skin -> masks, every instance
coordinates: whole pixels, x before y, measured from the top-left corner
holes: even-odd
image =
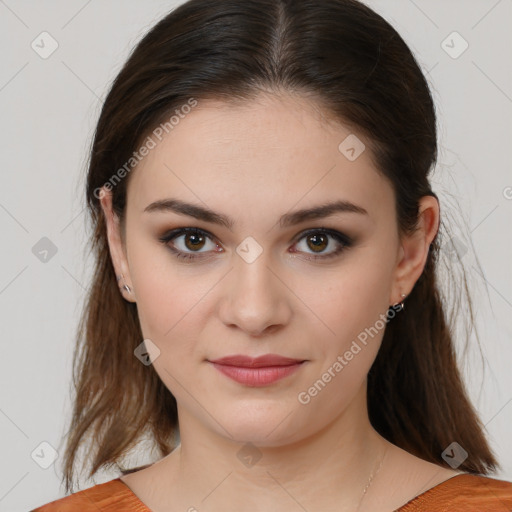
[[[392,186],[375,168],[368,148],[354,161],[348,160],[337,148],[352,131],[344,125],[327,121],[315,104],[300,96],[262,94],[255,100],[236,106],[212,100],[200,102],[143,160],[129,177],[125,232],[111,209],[111,194],[107,189],[101,198],[113,266],[132,291],[120,290],[126,300],[136,302],[142,331],[161,351],[152,364],[178,403],[181,443],[176,450],[150,467],[121,478],[152,511],[188,510],[213,511],[357,511],[392,511],[425,490],[459,473],[419,459],[388,442],[370,425],[366,403],[366,376],[379,350],[384,330],[380,329],[308,404],[299,403],[298,394],[309,389],[365,329],[375,325],[388,308],[409,294],[423,271],[429,247],[439,227],[439,205],[435,198],[427,196],[420,201],[419,231],[408,237],[399,238]],[[207,360],[238,353],[254,356],[270,353],[307,360],[296,373],[265,387],[248,387],[233,381],[214,369]],[[232,229],[172,212],[143,212],[151,202],[171,197],[212,209],[234,219]],[[345,212],[283,228],[277,223],[282,214],[340,199],[347,200],[366,209],[369,215]],[[311,261],[307,257],[332,253],[339,245],[333,237],[324,238],[319,250],[303,232],[323,227],[351,236],[355,243],[330,259]],[[157,239],[170,230],[182,227],[197,227],[213,235],[198,246],[183,234],[166,245]],[[263,252],[250,264],[235,251],[247,236],[254,237]],[[260,460],[248,468],[236,454],[249,442]],[[169,249],[171,245],[186,253],[200,255],[195,261],[178,260]],[[364,487],[382,462],[361,504]]]

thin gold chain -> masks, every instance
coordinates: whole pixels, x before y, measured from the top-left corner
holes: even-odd
[[[386,454],[389,446],[387,446],[385,450],[381,460],[379,466],[376,471],[372,472],[367,485],[366,485],[364,489],[357,509],[356,512],[359,511],[362,502],[365,496],[368,489],[373,481],[374,478],[378,473],[381,468]]]

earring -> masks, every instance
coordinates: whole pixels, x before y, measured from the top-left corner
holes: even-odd
[[[121,288],[125,290],[126,292],[131,293],[131,288],[126,284],[124,284]],[[117,280],[118,282],[122,279],[124,278],[122,274],[117,276]]]
[[[404,302],[403,300],[399,303],[397,303],[392,306],[393,308],[397,310],[397,312],[404,310],[405,306],[404,307]],[[402,299],[404,299],[406,296],[406,294],[401,294]]]

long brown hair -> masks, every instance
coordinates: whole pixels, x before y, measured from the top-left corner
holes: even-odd
[[[113,209],[123,222],[130,169],[137,167],[135,153],[156,127],[192,101],[213,98],[229,102],[248,101],[262,91],[296,93],[315,100],[326,114],[367,137],[377,169],[392,183],[396,199],[397,223],[401,234],[411,233],[417,226],[419,198],[433,194],[428,177],[438,158],[435,108],[429,87],[413,54],[395,29],[374,11],[356,0],[190,0],[169,13],[142,38],[114,81],[102,109],[91,148],[86,187],[86,198],[93,233],[90,245],[96,260],[91,287],[78,328],[73,370],[74,400],[64,459],[64,475],[67,492],[73,492],[74,466],[81,446],[88,448],[82,462],[90,462],[89,478],[102,468],[117,467],[146,434],[161,457],[175,449],[179,434],[176,401],[151,366],[142,365],[133,352],[143,339],[135,304],[123,300],[109,254],[105,224],[98,198],[98,189],[108,182],[113,192]],[[499,466],[484,436],[483,427],[468,397],[457,364],[449,313],[437,282],[438,263],[443,254],[440,248],[446,227],[444,223],[430,247],[425,269],[407,298],[405,310],[388,323],[378,355],[368,375],[368,407],[371,424],[386,439],[420,458],[449,468],[441,453],[455,440],[469,453],[458,469],[472,473],[488,474]],[[457,289],[468,296],[468,323],[475,324],[465,274]]]

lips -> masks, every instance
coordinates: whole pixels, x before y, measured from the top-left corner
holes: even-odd
[[[241,384],[252,387],[259,387],[269,385],[292,374],[300,368],[305,361],[281,356],[274,354],[268,354],[255,358],[243,355],[233,355],[210,361],[214,368],[231,379]]]
[[[267,354],[256,358],[243,355],[239,355],[227,356],[219,359],[211,360],[210,362],[227,366],[232,366],[248,368],[256,368],[276,366],[289,366],[303,362],[303,360],[284,357],[276,354]]]

